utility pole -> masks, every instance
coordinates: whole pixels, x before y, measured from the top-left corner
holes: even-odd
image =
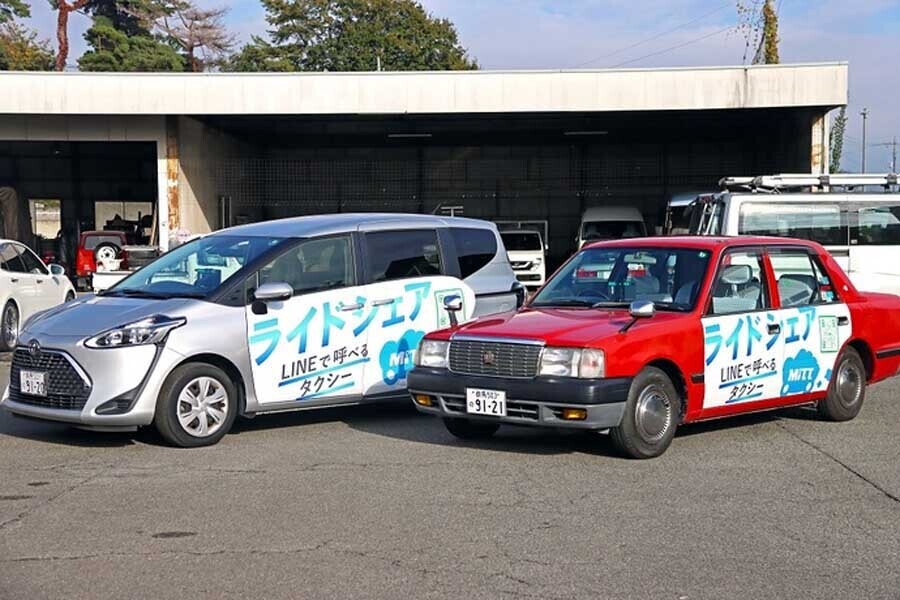
[[[896,136],[894,136],[891,142],[884,143],[878,144],[873,144],[873,146],[878,147],[891,147],[892,149],[891,167],[890,168],[891,173],[897,173],[897,146],[898,144]]]
[[[867,118],[869,113],[868,109],[864,107],[861,113],[860,113],[863,119],[862,134],[862,147],[861,170],[862,173],[866,173],[866,151],[867,147],[866,140]]]

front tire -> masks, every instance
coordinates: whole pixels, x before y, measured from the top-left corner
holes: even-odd
[[[859,414],[863,404],[866,389],[866,373],[864,364],[858,352],[853,347],[847,347],[838,358],[825,399],[819,401],[817,408],[820,415],[829,420],[838,422],[851,420]]]
[[[467,440],[480,440],[487,439],[493,436],[499,428],[499,424],[495,423],[476,421],[459,418],[444,418],[443,421],[446,428],[451,434],[460,439]]]
[[[681,399],[671,380],[665,372],[655,367],[646,367],[634,378],[629,391],[622,420],[619,426],[611,429],[610,435],[616,449],[628,458],[643,459],[656,457],[664,453],[671,443],[676,431],[681,412]]]
[[[20,318],[20,314],[16,305],[12,302],[7,302],[0,316],[0,350],[5,351],[10,351],[14,350],[18,342]]]
[[[232,428],[238,409],[238,394],[234,383],[228,375],[216,366],[205,363],[188,363],[177,368],[169,375],[161,390],[156,406],[154,425],[164,439],[171,444],[180,447],[196,447],[214,445]]]

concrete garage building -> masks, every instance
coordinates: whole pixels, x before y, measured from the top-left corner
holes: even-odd
[[[661,225],[668,199],[681,192],[713,190],[722,175],[827,171],[828,111],[847,103],[848,66],[842,63],[646,70],[384,73],[224,74],[0,73],[0,189],[14,190],[21,202],[58,201],[62,229],[68,233],[100,227],[115,214],[131,219],[151,211],[156,238],[164,249],[175,234],[202,233],[233,223],[326,212],[373,211],[449,212],[490,219],[548,222],[551,262],[570,253],[583,210],[598,205],[631,205],[640,209],[650,227]]]

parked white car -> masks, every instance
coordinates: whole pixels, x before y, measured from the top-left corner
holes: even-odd
[[[585,243],[596,241],[643,237],[647,236],[647,229],[641,212],[633,206],[605,206],[585,209],[576,239],[577,250],[581,248]]]
[[[546,259],[545,255],[547,247],[541,236],[541,232],[530,230],[506,230],[501,232],[501,236],[508,255],[511,266],[519,282],[531,289],[536,289],[544,285],[546,275]]]
[[[9,351],[16,347],[21,324],[34,314],[74,299],[76,291],[66,276],[62,267],[58,265],[45,265],[35,253],[19,242],[0,239],[0,305],[2,309],[0,316],[0,350]]]

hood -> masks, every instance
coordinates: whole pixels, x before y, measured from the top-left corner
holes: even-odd
[[[570,346],[574,347],[589,346],[607,338],[617,336],[621,327],[631,320],[628,309],[534,308],[526,307],[517,312],[488,316],[464,325],[457,330],[455,334],[542,340],[548,345]],[[646,323],[664,327],[673,321],[689,317],[686,313],[666,312],[660,311]]]
[[[126,324],[157,314],[176,316],[181,312],[186,304],[195,300],[180,298],[162,300],[134,298],[89,296],[72,302],[60,305],[54,308],[36,315],[26,323],[20,337],[25,340],[29,335],[64,336],[79,336],[88,337],[118,326]]]
[[[507,251],[508,256],[512,260],[523,260],[527,259],[532,260],[537,257],[543,258],[543,251],[540,249],[536,249],[532,250],[525,250]]]

